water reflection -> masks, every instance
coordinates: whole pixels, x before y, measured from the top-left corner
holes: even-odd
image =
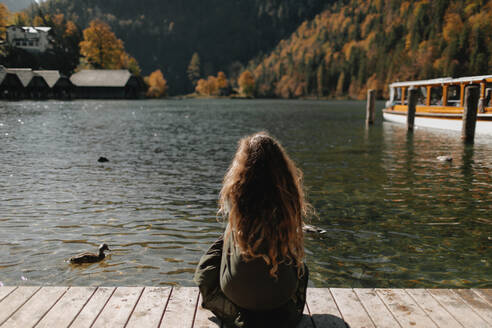
[[[419,129],[408,135],[405,126],[378,122],[370,130],[364,127],[364,103],[354,102],[291,101],[211,101],[190,101],[99,102],[95,101],[0,103],[0,165],[4,179],[0,183],[0,281],[6,284],[81,285],[191,285],[192,272],[201,254],[222,231],[224,225],[216,220],[217,199],[222,177],[232,157],[239,137],[264,129],[279,139],[304,172],[309,197],[319,216],[313,223],[328,231],[324,235],[306,235],[306,249],[312,284],[316,286],[412,287],[435,286],[491,287],[492,229],[491,147],[488,140],[477,138],[474,146],[463,146],[459,134]],[[105,241],[113,250],[102,263],[74,268],[65,261],[81,251],[92,251]],[[436,160],[443,155],[452,156],[451,163]],[[109,163],[97,163],[99,156],[108,157]]]

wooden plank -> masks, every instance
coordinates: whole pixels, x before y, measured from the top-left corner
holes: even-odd
[[[24,287],[19,287],[12,293],[5,298],[0,304],[0,325],[6,321],[12,314],[33,296],[33,294],[37,292],[41,287],[27,286],[22,286]]]
[[[331,294],[329,288],[308,288],[307,293],[307,303],[313,321],[316,327],[324,327],[345,328],[346,326]]]
[[[124,327],[130,317],[137,302],[143,291],[143,287],[117,287],[111,298],[95,321],[92,327],[94,328],[105,327]]]
[[[2,286],[4,287],[0,287],[0,302],[5,298],[18,287],[14,286]]]
[[[352,289],[338,288],[331,288],[330,290],[341,314],[344,320],[351,328],[361,327],[375,327],[371,319],[361,303]]]
[[[489,323],[490,326],[492,326],[492,305],[487,302],[482,298],[471,290],[461,289],[453,290],[456,293],[482,318]]]
[[[46,315],[36,326],[36,328],[68,327],[69,325],[74,319],[96,290],[96,287],[71,287]]]
[[[89,301],[83,308],[77,316],[69,328],[89,328],[98,316],[109,300],[115,290],[115,287],[99,287]]]
[[[492,304],[492,289],[473,289],[471,290],[478,294],[490,304]]]
[[[437,327],[436,325],[403,289],[375,289],[376,292],[380,297],[402,327]]]
[[[369,315],[376,326],[376,327],[387,328],[401,327],[396,320],[383,302],[376,293],[374,289],[354,289],[354,291],[363,305]]]
[[[199,292],[198,288],[190,288],[178,287],[173,289],[160,327],[192,327],[193,318],[194,316]]]
[[[126,327],[127,328],[152,327],[158,327],[161,319],[164,313],[171,290],[171,287],[146,287],[135,308]]]
[[[455,293],[450,290],[442,289],[429,289],[428,291],[432,294],[437,301],[457,320],[462,324],[467,327],[490,327],[485,320],[481,318]]]
[[[35,294],[16,312],[6,321],[2,327],[15,328],[21,328],[32,327],[42,318],[67,290],[69,287],[43,287]]]
[[[426,313],[438,326],[443,327],[450,328],[459,327],[463,327],[446,309],[441,306],[429,292],[425,289],[407,289],[405,290],[414,300]]]
[[[198,300],[198,304],[196,313],[193,326],[195,328],[221,327],[221,323],[219,319],[210,311],[206,309],[205,309],[201,306],[202,300],[202,296],[200,295]]]

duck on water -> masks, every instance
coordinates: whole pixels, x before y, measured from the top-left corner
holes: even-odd
[[[98,254],[87,252],[71,257],[69,260],[70,263],[74,264],[93,263],[98,262],[104,259],[105,257],[104,251],[110,251],[108,245],[104,243],[99,246],[98,250],[100,250]]]

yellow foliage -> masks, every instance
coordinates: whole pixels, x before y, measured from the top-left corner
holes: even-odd
[[[0,37],[5,38],[5,34],[6,28],[5,28],[8,24],[8,20],[10,15],[9,11],[6,5],[2,3],[0,3]]]
[[[247,70],[242,72],[238,80],[238,84],[240,89],[240,93],[245,96],[249,96],[247,97],[253,96],[255,84],[255,80],[253,74],[249,71]]]
[[[62,26],[64,22],[64,15],[62,14],[56,14],[51,17],[51,18],[55,26]]]
[[[144,78],[144,80],[149,87],[147,92],[147,96],[153,98],[161,98],[166,96],[168,87],[167,85],[167,81],[165,80],[161,70],[157,70],[153,72],[149,75],[150,76]]]
[[[457,37],[458,33],[462,30],[463,26],[463,23],[459,14],[450,12],[445,15],[445,24],[443,28],[443,35],[444,39],[448,42],[453,38]]]
[[[33,27],[34,26],[43,26],[45,25],[44,22],[43,18],[39,16],[35,16],[32,22]]]
[[[213,76],[208,76],[207,80],[203,79],[198,80],[197,84],[195,88],[196,93],[201,95],[214,96],[219,96],[222,90],[226,89],[228,86],[228,82],[225,75],[222,71],[218,73],[217,77]]]
[[[98,69],[118,69],[125,68],[131,70],[133,74],[140,74],[140,69],[136,60],[125,52],[123,43],[111,30],[108,24],[96,19],[96,20],[91,21],[90,26],[83,31],[84,40],[80,44],[80,52],[83,57],[83,60],[91,67]]]
[[[66,26],[64,36],[67,37],[72,36],[77,34],[78,29],[74,22],[72,21],[68,21],[66,24]]]
[[[219,89],[226,89],[228,86],[228,81],[224,73],[225,72],[220,71],[217,76],[217,84]]]
[[[92,20],[90,26],[83,31],[84,40],[80,44],[80,52],[93,67],[103,69],[115,69],[119,68],[121,55],[124,50],[122,41],[116,37],[107,24],[99,20]]]
[[[405,15],[409,10],[410,4],[411,4],[410,1],[406,1],[402,3],[400,7],[400,17],[404,17]]]

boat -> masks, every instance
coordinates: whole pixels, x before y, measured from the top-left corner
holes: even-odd
[[[492,105],[490,100],[492,91],[492,75],[456,78],[447,77],[427,80],[400,82],[395,82],[389,85],[390,91],[390,96],[383,111],[383,118],[387,121],[407,124],[408,100],[408,89],[416,89],[418,97],[416,108],[416,112],[414,125],[417,127],[423,127],[452,130],[461,131],[463,123],[462,120],[464,109],[465,90],[468,86],[475,85],[480,87],[480,101],[477,110],[477,118],[475,134],[483,134],[492,135]]]

